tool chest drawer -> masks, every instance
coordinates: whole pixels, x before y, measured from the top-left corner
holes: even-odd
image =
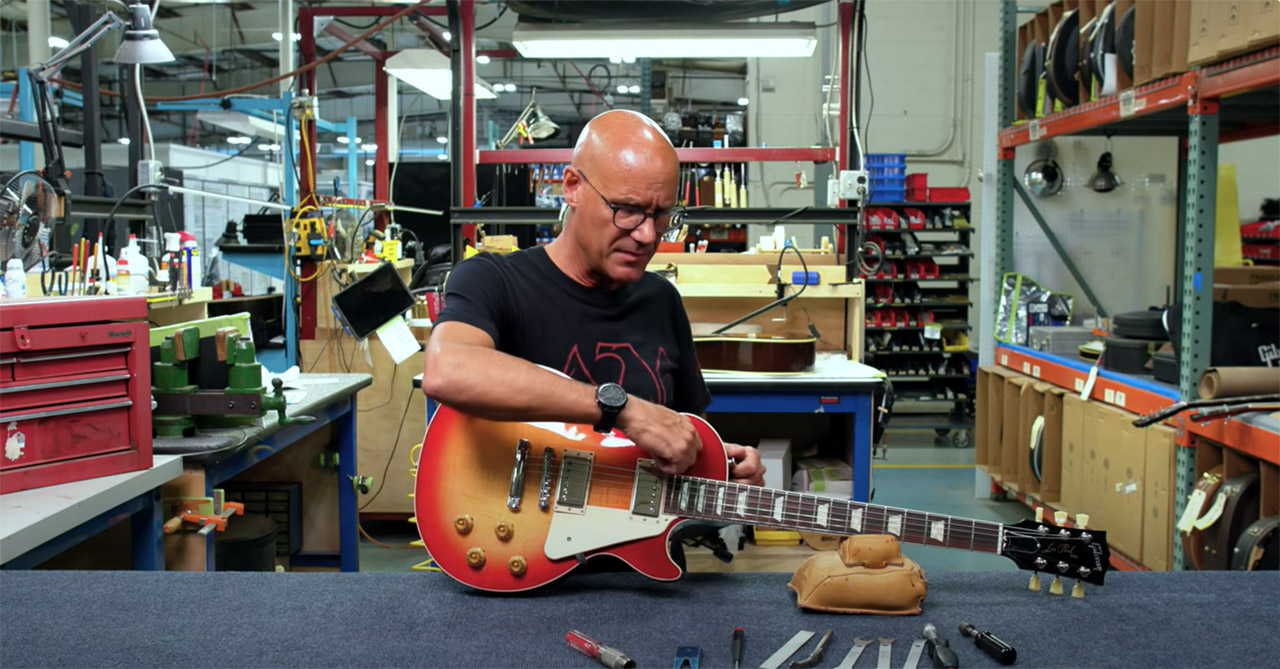
[[[133,441],[129,418],[132,402],[127,399],[72,404],[29,411],[0,411],[0,423],[5,441],[3,457],[0,457],[0,471],[129,450]]]
[[[0,456],[0,494],[144,469],[152,466],[151,385],[149,334],[145,297],[103,297],[85,298],[27,298],[0,302],[0,438],[4,441]]]

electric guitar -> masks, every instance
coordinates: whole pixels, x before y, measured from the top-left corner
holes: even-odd
[[[682,521],[699,519],[838,534],[890,534],[905,542],[1004,555],[1024,569],[1101,585],[1110,562],[1104,532],[1032,520],[1009,525],[728,482],[730,465],[721,438],[705,420],[687,413],[703,444],[697,462],[683,475],[659,474],[647,454],[616,430],[602,435],[588,425],[534,422],[497,422],[478,418],[441,405],[431,419],[418,459],[414,496],[417,528],[427,551],[445,573],[470,587],[495,592],[528,591],[557,580],[593,556],[613,555],[652,579],[672,581],[683,574],[668,552],[668,534]],[[1033,589],[1038,588],[1038,574],[1032,577]]]

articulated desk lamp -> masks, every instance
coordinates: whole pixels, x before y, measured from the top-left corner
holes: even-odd
[[[536,103],[536,89],[528,104],[521,113],[513,125],[496,145],[495,149],[503,149],[520,135],[524,135],[536,140],[548,139],[554,137],[560,130],[559,126],[550,119]]]
[[[69,190],[63,152],[47,84],[67,62],[89,49],[112,29],[124,29],[124,38],[113,59],[115,63],[136,65],[173,62],[175,58],[170,50],[161,40],[158,32],[153,26],[150,8],[145,4],[138,2],[126,4],[120,0],[110,0],[128,11],[129,19],[125,20],[109,9],[98,19],[49,60],[28,66],[27,72],[32,88],[36,116],[46,165],[34,175],[44,178],[58,199],[56,208],[58,220],[65,217],[65,200]],[[20,188],[14,190],[21,173],[9,180],[0,191],[0,208],[10,209],[13,202],[21,203]],[[33,233],[23,237],[35,238]]]

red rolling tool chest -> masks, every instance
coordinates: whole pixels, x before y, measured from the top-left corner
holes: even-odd
[[[98,297],[78,298],[30,298],[0,301],[0,441],[0,494],[150,468],[152,464],[151,389],[149,330],[145,297]]]

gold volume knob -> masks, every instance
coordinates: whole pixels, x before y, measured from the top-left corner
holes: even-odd
[[[526,559],[519,555],[515,555],[510,558],[508,562],[508,567],[511,574],[515,576],[519,576],[525,573],[527,566]]]
[[[454,526],[457,532],[462,535],[468,534],[473,529],[473,520],[471,516],[463,514],[456,517],[454,522]]]
[[[478,568],[482,567],[485,561],[484,550],[478,547],[473,547],[467,551],[466,557],[468,565],[474,568]]]
[[[513,537],[514,529],[509,523],[501,522],[495,528],[495,534],[500,541],[508,541]]]

